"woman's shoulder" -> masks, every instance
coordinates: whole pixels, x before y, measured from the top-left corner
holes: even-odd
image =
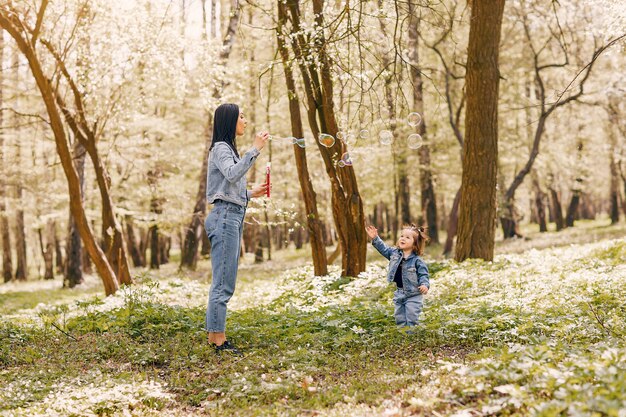
[[[218,142],[213,145],[213,150],[218,150],[222,151],[227,150],[230,152],[233,152],[231,147],[226,142],[222,141]]]

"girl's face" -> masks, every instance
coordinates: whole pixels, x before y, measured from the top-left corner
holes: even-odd
[[[398,243],[398,247],[402,250],[408,250],[413,248],[416,243],[417,236],[416,232],[410,229],[402,229]]]
[[[244,134],[247,123],[247,122],[243,113],[243,112],[240,111],[236,127],[236,136],[241,136]]]

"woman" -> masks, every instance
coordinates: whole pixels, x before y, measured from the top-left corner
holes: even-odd
[[[242,354],[226,339],[225,327],[227,304],[234,292],[235,288],[245,212],[249,199],[263,196],[266,192],[267,184],[256,185],[251,191],[246,189],[246,174],[253,164],[268,140],[269,135],[266,131],[256,135],[251,149],[242,156],[237,152],[236,137],[244,134],[247,123],[243,114],[235,104],[222,104],[215,110],[213,136],[208,164],[206,200],[214,206],[205,221],[205,229],[211,244],[212,270],[212,279],[206,316],[206,327],[209,343],[215,346],[216,351],[229,351],[236,354]]]

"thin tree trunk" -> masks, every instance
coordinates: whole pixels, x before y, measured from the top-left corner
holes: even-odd
[[[12,269],[13,269],[11,248],[10,229],[6,207],[6,188],[3,180],[0,180],[0,233],[2,241],[3,275],[3,282],[9,282],[12,278]],[[4,171],[5,165],[4,118],[4,112],[0,111],[0,174],[1,178],[7,178]],[[0,109],[4,104],[4,68],[0,64]],[[0,62],[4,62],[4,41],[3,36],[0,36]]]
[[[171,236],[167,235],[159,235],[159,261],[161,265],[169,263],[169,257],[171,245]]]
[[[556,231],[560,231],[565,227],[564,224],[562,211],[562,207],[559,194],[553,187],[549,187],[552,211],[556,227]]]
[[[615,98],[611,97],[609,100],[609,123],[606,128],[609,141],[609,170],[610,174],[609,197],[610,206],[609,211],[610,212],[611,224],[615,224],[619,222],[620,212],[619,202],[620,196],[620,171],[615,157],[617,150],[617,140],[614,126],[616,126],[619,122],[617,107],[618,103],[615,103]]]
[[[135,267],[141,267],[145,266],[145,259],[143,259],[140,249],[137,242],[137,238],[135,235],[133,220],[130,215],[126,215],[125,222],[126,226],[128,247],[130,252],[131,258]]]
[[[81,238],[74,218],[70,209],[68,225],[68,236],[66,246],[66,260],[64,274],[64,287],[73,288],[83,282],[83,270],[82,265],[83,259]],[[84,178],[86,151],[80,142],[75,139],[72,149],[74,165],[78,178],[80,190],[80,194],[81,206],[84,201]]]
[[[408,0],[409,12],[409,57],[411,61],[410,70],[413,93],[413,110],[421,115],[423,121],[416,127],[416,131],[425,141],[427,137],[426,124],[424,112],[423,83],[419,66],[419,27],[420,19],[417,15],[417,7],[414,0]],[[418,150],[419,159],[420,184],[421,194],[421,208],[425,218],[424,220],[428,228],[428,235],[433,243],[439,243],[436,198],[431,167],[430,148],[427,141]],[[409,202],[407,197],[402,203],[402,220],[405,224],[410,222],[410,215],[408,211]],[[409,194],[408,183],[404,185],[402,177],[400,179],[401,196],[404,186]]]
[[[54,222],[54,239],[56,267],[56,274],[63,274],[65,269],[64,264],[63,253],[61,247],[61,242],[58,236],[58,234],[56,222]]]
[[[573,190],[572,198],[571,199],[566,213],[565,224],[566,227],[573,227],[580,201],[581,197],[581,190]]]
[[[195,269],[197,264],[198,254],[198,247],[200,243],[201,235],[204,234],[204,222],[206,215],[206,198],[207,176],[209,151],[212,140],[212,124],[210,114],[206,116],[205,138],[205,148],[203,154],[203,161],[200,176],[200,180],[193,213],[191,221],[185,232],[185,236],[183,246],[181,249],[181,262],[180,267],[183,268]]]
[[[548,232],[546,220],[545,206],[544,202],[546,198],[546,194],[542,191],[536,174],[533,174],[533,186],[535,193],[535,197],[534,202],[535,204],[537,221],[540,228],[540,232]]]
[[[21,177],[17,179],[15,190],[15,198],[16,206],[14,228],[14,232],[16,251],[16,262],[15,279],[19,281],[26,281],[28,272],[27,269],[27,261],[26,238],[24,220],[23,188],[21,182]],[[16,154],[14,163],[18,166],[22,163],[21,158],[22,144],[21,140],[23,135],[18,127],[19,123],[16,116],[14,119],[15,125],[14,129],[16,134],[16,138],[14,145]],[[16,87],[19,83],[19,70],[20,66],[19,57],[19,50],[15,48],[12,58],[12,65],[14,69],[14,76],[12,81]],[[18,95],[16,93],[15,98],[16,104]]]
[[[498,146],[498,107],[499,73],[498,63],[499,47],[504,0],[473,0],[471,13],[466,78],[467,104],[465,123],[465,142],[463,152],[463,166],[458,233],[455,258],[458,262],[470,258],[493,259],[495,239],[496,193]]]
[[[326,252],[323,240],[322,226],[317,207],[317,195],[314,189],[309,172],[306,157],[306,150],[295,144],[293,148],[301,191],[305,206],[305,214],[311,241],[311,249],[315,276],[323,276],[328,274]],[[289,60],[289,56],[283,36],[288,34],[283,29],[286,19],[287,12],[285,7],[279,2],[278,14],[279,18],[277,33],[278,45],[281,54],[289,101],[289,108],[292,133],[295,138],[303,138],[304,134],[299,99],[297,94],[295,81]]]
[[[331,185],[331,203],[333,216],[342,250],[342,275],[355,276],[364,271],[367,242],[362,201],[353,167],[336,168],[335,162],[341,155],[344,149],[342,143],[336,142],[330,149],[317,142]],[[336,136],[338,130],[333,103],[333,85],[330,60],[324,48],[326,42],[323,33],[319,33],[312,45],[305,38],[300,19],[299,3],[291,1],[288,5],[293,26],[292,31],[296,36],[290,39],[301,69],[308,105],[308,121],[314,137],[318,137],[321,132]],[[313,7],[315,26],[324,28],[323,0],[313,0]],[[305,62],[304,55],[314,55],[319,58],[319,65],[311,61]]]
[[[161,264],[160,260],[159,237],[159,231],[158,226],[156,223],[151,226],[149,230],[150,242],[150,266],[149,264],[150,269],[159,269]]]
[[[53,258],[54,254],[54,228],[55,226],[53,220],[48,220],[46,227],[46,241],[45,245],[41,226],[37,229],[41,251],[42,256],[44,260],[44,279],[49,280],[54,278]]]
[[[461,189],[459,188],[456,193],[451,210],[449,216],[446,241],[444,245],[443,251],[443,255],[446,256],[450,255],[452,251],[454,239],[457,234],[458,222],[458,213],[460,198]]]
[[[140,229],[140,251],[143,262],[142,266],[147,266],[147,251],[150,241],[150,230],[149,228],[147,229]]]

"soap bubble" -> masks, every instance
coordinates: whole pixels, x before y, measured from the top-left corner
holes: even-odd
[[[419,125],[421,123],[422,119],[421,115],[420,114],[416,112],[413,112],[408,115],[408,119],[407,120],[409,125],[413,127],[415,127]]]
[[[344,141],[346,136],[346,132],[342,131],[338,131],[336,135],[336,138],[342,141]]]
[[[304,138],[292,138],[292,143],[299,146],[299,147],[304,148],[306,147],[306,143]]]
[[[328,148],[332,147],[335,143],[335,138],[331,135],[323,133],[320,133],[318,139],[320,144]]]
[[[418,149],[422,147],[424,143],[422,138],[421,135],[417,134],[412,134],[408,136],[407,141],[407,146],[411,149]]]
[[[338,167],[352,166],[353,164],[352,158],[350,156],[348,152],[342,154],[341,158],[337,163]]]
[[[393,142],[394,138],[392,132],[388,130],[381,130],[379,134],[379,142],[384,145],[389,145]]]
[[[348,133],[346,134],[345,135],[343,141],[346,145],[351,146],[355,144],[357,140],[357,136],[352,133]]]
[[[364,140],[369,139],[370,135],[370,133],[368,129],[361,129],[359,133],[359,138],[364,139]]]

